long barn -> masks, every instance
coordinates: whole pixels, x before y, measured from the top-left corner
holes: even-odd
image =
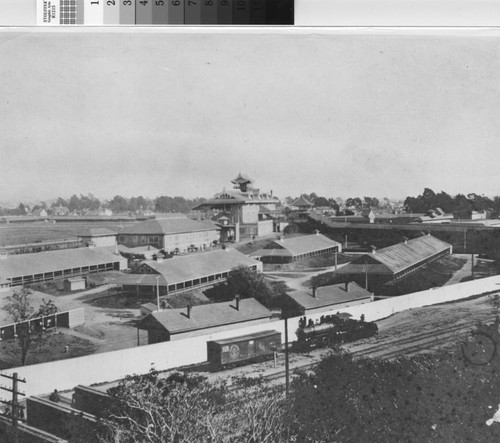
[[[452,254],[452,245],[436,238],[430,235],[426,235],[421,237],[405,241],[379,250],[375,250],[370,254],[363,254],[354,260],[349,264],[339,269],[336,273],[346,276],[347,280],[352,279],[357,282],[363,284],[369,279],[371,287],[391,281],[397,281],[410,275],[423,266],[441,257]]]
[[[91,247],[93,248],[81,248],[41,252],[28,254],[10,255],[4,254],[0,260],[0,279],[9,281],[12,286],[55,280],[109,270],[122,270],[127,268],[127,260],[118,254],[114,253],[111,248]]]

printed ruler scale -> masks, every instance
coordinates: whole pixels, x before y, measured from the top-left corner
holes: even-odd
[[[101,25],[105,26],[132,25],[146,26],[153,25],[294,25],[294,0],[37,0],[37,24],[50,26],[63,25]]]

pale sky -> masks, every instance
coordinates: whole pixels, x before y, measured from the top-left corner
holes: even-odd
[[[176,28],[162,31],[41,30],[0,29],[0,201],[45,199],[91,193],[102,199],[117,195],[154,197],[163,195],[207,198],[220,191],[241,171],[255,180],[255,186],[283,198],[312,192],[329,197],[377,196],[403,197],[420,194],[427,187],[452,194],[473,192],[490,196],[500,195],[500,35],[499,31],[443,30],[418,31],[298,29],[233,31],[220,29],[209,32]]]

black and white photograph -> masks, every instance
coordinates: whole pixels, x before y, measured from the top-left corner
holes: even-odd
[[[500,224],[500,81],[500,33],[496,28],[280,27],[0,27],[0,443],[208,443],[495,442],[500,440]]]

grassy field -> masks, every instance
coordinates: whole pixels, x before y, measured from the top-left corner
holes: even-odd
[[[54,240],[61,240],[75,238],[78,233],[87,228],[107,228],[117,231],[121,228],[136,222],[78,222],[58,223],[32,222],[34,223],[0,225],[0,246],[17,245]]]

